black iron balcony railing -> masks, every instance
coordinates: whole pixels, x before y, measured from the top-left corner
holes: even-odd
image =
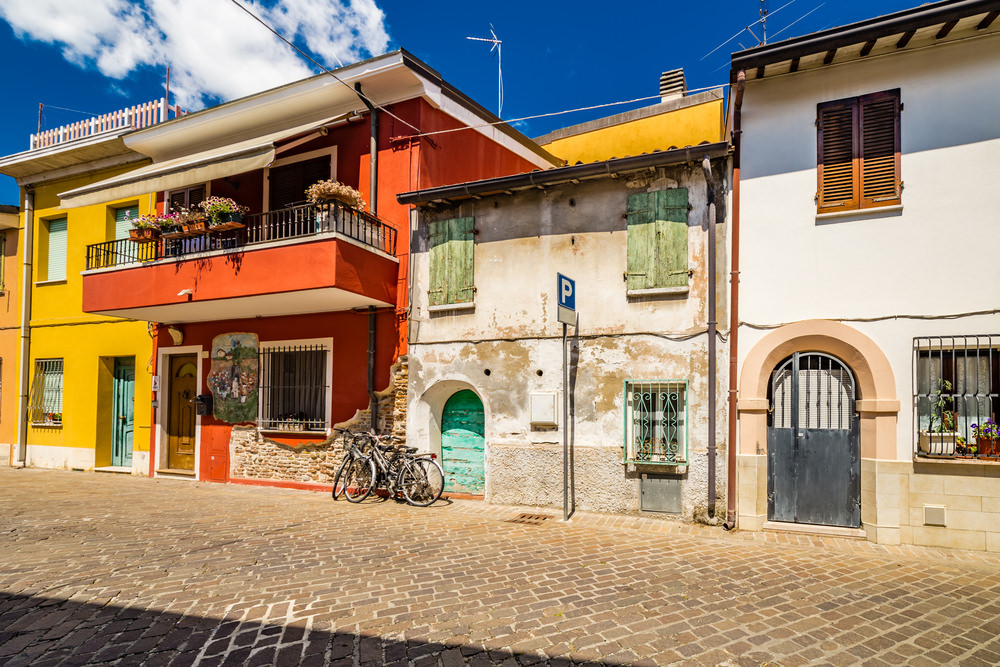
[[[374,216],[338,202],[328,202],[319,204],[305,204],[248,216],[243,228],[220,231],[210,230],[206,233],[177,238],[165,237],[153,240],[139,242],[128,239],[114,240],[87,246],[86,270],[109,268],[209,252],[232,250],[267,243],[289,240],[305,240],[318,234],[333,232],[394,256],[396,247],[396,230]]]

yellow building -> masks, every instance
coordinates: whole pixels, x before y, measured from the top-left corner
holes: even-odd
[[[10,462],[12,448],[17,439],[17,391],[19,367],[20,283],[19,279],[20,257],[18,245],[19,237],[19,210],[18,206],[0,205],[0,466]]]
[[[534,139],[543,148],[570,164],[585,163],[637,155],[650,152],[724,141],[724,102],[721,88],[687,95],[682,69],[663,73],[660,82],[661,103],[561,129]]]
[[[8,246],[3,254],[10,279],[27,271],[31,281],[22,294],[17,288],[0,296],[0,355],[3,389],[0,393],[0,441],[10,452],[10,464],[75,469],[104,469],[145,474],[149,468],[151,372],[153,344],[145,322],[88,314],[82,311],[82,275],[88,263],[88,245],[101,244],[99,252],[127,252],[129,223],[125,217],[150,212],[155,206],[155,194],[77,207],[61,207],[59,194],[101,179],[112,177],[148,163],[148,158],[127,148],[121,138],[135,128],[130,124],[117,129],[72,133],[51,131],[32,137],[31,150],[0,158],[0,173],[15,177],[22,191],[19,224],[23,231],[20,249],[9,245],[17,230],[6,232]],[[149,107],[164,114],[151,117],[153,123],[165,117],[166,107],[156,102]],[[21,326],[21,313],[29,313],[25,327]],[[30,259],[30,265],[18,260],[21,255]],[[18,368],[17,359],[28,360]]]

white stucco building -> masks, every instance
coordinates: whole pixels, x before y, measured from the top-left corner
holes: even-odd
[[[738,271],[737,330],[738,386],[737,516],[739,528],[829,530],[887,544],[909,544],[1000,551],[1000,460],[981,444],[974,452],[972,424],[997,419],[1000,402],[1000,264],[996,256],[1000,220],[994,195],[1000,174],[1000,2],[947,1],[736,53],[732,61],[732,122],[737,144],[734,201],[734,271]]]

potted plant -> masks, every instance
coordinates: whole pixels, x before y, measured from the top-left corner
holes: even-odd
[[[932,401],[928,429],[919,431],[918,448],[925,454],[950,456],[955,454],[955,446],[959,434],[954,430],[956,421],[954,412],[949,409],[953,402],[953,397],[947,394],[952,388],[951,382],[943,378],[938,380],[937,393],[930,397]]]
[[[200,234],[207,232],[208,220],[205,214],[199,211],[184,208],[180,208],[175,214],[175,219],[182,227],[186,235],[190,236]]]
[[[976,440],[981,457],[993,457],[1000,456],[1000,426],[991,419],[988,419],[981,424],[972,424],[971,429],[972,435]]]
[[[158,216],[158,221],[161,233],[164,238],[175,238],[185,236],[179,213],[175,212]]]
[[[159,217],[154,214],[145,214],[133,219],[131,217],[131,212],[127,212],[125,218],[131,223],[130,235],[130,239],[137,242],[144,241],[154,241],[160,237],[160,228]]]
[[[216,230],[242,227],[242,220],[244,215],[250,208],[237,204],[234,200],[224,197],[213,196],[202,201],[199,207],[208,217],[209,228]]]
[[[305,192],[308,202],[315,204],[331,201],[339,201],[356,209],[363,210],[366,204],[360,192],[352,187],[334,180],[325,180],[312,184]]]

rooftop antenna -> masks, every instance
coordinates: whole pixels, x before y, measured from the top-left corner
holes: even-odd
[[[762,40],[762,44],[767,45],[767,23],[768,5],[767,0],[760,0],[760,8],[759,12],[761,17],[762,32],[763,36]]]
[[[491,38],[467,37],[468,40],[479,41],[493,44],[490,50],[491,54],[495,51],[498,58],[498,118],[502,115],[503,94],[502,71],[502,61],[501,46],[502,42],[497,36],[491,23],[490,25]]]

